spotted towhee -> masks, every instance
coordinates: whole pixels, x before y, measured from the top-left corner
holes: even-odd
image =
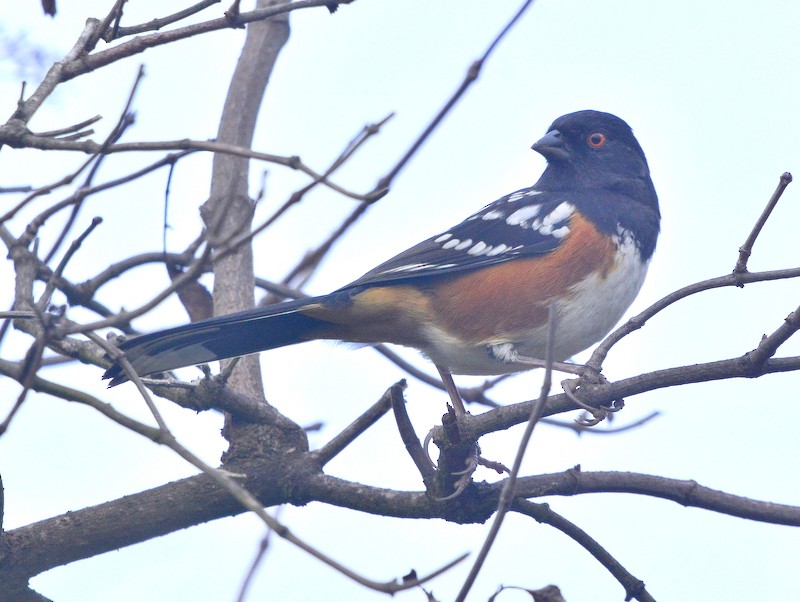
[[[491,375],[531,369],[531,358],[545,358],[549,306],[554,305],[557,324],[553,356],[561,362],[598,341],[618,322],[639,291],[656,244],[660,219],[658,202],[645,157],[629,126],[615,115],[594,111],[580,111],[560,117],[532,148],[547,158],[548,166],[535,185],[504,196],[443,233],[434,236],[388,260],[355,281],[327,295],[244,311],[133,338],[119,345],[138,374],[147,375],[189,365],[238,356],[315,339],[331,339],[367,343],[387,342],[417,348],[433,361],[442,375],[452,397],[457,396],[450,374]],[[117,363],[104,374],[115,385],[128,380]]]

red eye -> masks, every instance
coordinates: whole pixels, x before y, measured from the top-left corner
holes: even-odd
[[[596,149],[604,146],[606,142],[606,137],[603,133],[599,132],[595,132],[590,134],[587,138],[588,145]]]

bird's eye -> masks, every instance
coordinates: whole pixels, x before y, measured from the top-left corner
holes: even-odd
[[[595,132],[590,134],[587,138],[587,142],[589,146],[596,149],[600,148],[604,146],[606,142],[606,137],[603,133],[599,132]]]

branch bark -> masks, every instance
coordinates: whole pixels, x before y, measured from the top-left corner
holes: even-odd
[[[241,514],[244,508],[206,475],[198,475],[103,504],[58,516],[7,532],[0,556],[0,588],[11,582],[17,583],[52,568],[219,518]],[[297,453],[268,461],[260,460],[227,467],[245,476],[242,485],[266,506],[288,503],[302,505],[315,500],[371,514],[401,518],[437,518],[463,524],[485,522],[495,511],[504,482],[477,485],[456,500],[437,502],[423,492],[403,492],[364,485],[322,474],[313,454]],[[672,500],[688,507],[695,507],[774,524],[800,526],[800,508],[749,499],[704,487],[693,481],[683,481],[643,474],[571,470],[560,473],[521,477],[517,480],[516,495],[529,498],[608,492],[632,493]]]
[[[257,119],[267,85],[281,50],[289,38],[288,12],[249,25],[244,46],[231,81],[221,119],[217,138],[221,143],[250,147]],[[209,243],[214,248],[221,247],[234,238],[250,231],[256,203],[249,196],[249,162],[247,158],[224,154],[214,154],[210,197],[201,209]],[[213,261],[215,279],[213,294],[215,316],[252,308],[255,304],[255,282],[252,247],[248,241],[229,252],[217,255]],[[227,414],[223,434],[230,443],[225,460],[262,453],[262,449],[307,449],[304,435],[299,427],[288,441],[282,436],[285,431],[275,429],[267,425],[242,422]],[[239,359],[228,380],[233,389],[248,396],[263,399],[264,395],[258,355]],[[286,0],[259,0],[258,9],[286,5]]]

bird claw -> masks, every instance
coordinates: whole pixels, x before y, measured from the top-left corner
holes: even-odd
[[[424,439],[423,444],[423,448],[425,452],[425,456],[429,463],[432,468],[436,469],[437,465],[432,458],[429,449],[430,442],[433,440],[434,432],[438,427],[433,427],[427,434]]]
[[[603,421],[607,417],[607,413],[604,408],[596,408],[589,411],[587,409],[586,413],[592,414],[593,418],[589,419],[583,416],[583,415],[575,419],[575,422],[584,427],[591,427],[596,425]]]
[[[456,471],[449,473],[455,476],[471,476],[476,470],[480,463],[480,451],[477,445],[475,445],[473,453],[465,462],[466,467],[460,471]]]
[[[480,447],[476,444],[473,449],[473,454],[465,461],[466,467],[460,471],[452,472],[451,475],[459,477],[454,484],[454,492],[447,496],[433,498],[437,501],[441,502],[454,499],[461,495],[466,489],[472,480],[472,476],[479,466],[482,466],[496,471],[501,474],[504,472],[510,474],[510,470],[500,462],[493,461],[483,458],[480,454]]]
[[[471,479],[469,475],[467,475],[456,481],[455,489],[453,493],[447,496],[441,497],[434,497],[433,499],[438,502],[443,502],[455,499],[461,495],[466,489]]]
[[[452,475],[460,477],[454,482],[454,491],[449,495],[442,497],[435,497],[434,500],[441,502],[451,500],[460,496],[466,489],[472,480],[472,476],[477,468],[480,464],[480,451],[477,443],[473,449],[473,453],[465,462],[466,466],[463,470],[451,473]]]
[[[454,492],[448,495],[441,497],[434,497],[434,501],[442,502],[454,499],[460,496],[466,489],[471,482],[471,478],[479,464],[480,454],[480,450],[477,444],[474,444],[472,453],[465,461],[466,466],[463,470],[451,473],[452,475],[460,477],[454,482]]]
[[[576,394],[576,390],[580,387],[585,377],[582,376],[576,379],[569,379],[561,382],[562,389],[569,400],[592,416],[591,420],[582,416],[576,419],[576,422],[582,426],[587,427],[595,426],[607,418],[609,414],[615,413],[621,410],[624,406],[624,400],[615,401],[611,407],[604,406],[598,407],[590,406],[579,399]],[[607,384],[609,381],[601,374],[595,374],[591,380],[593,380],[601,384]]]

